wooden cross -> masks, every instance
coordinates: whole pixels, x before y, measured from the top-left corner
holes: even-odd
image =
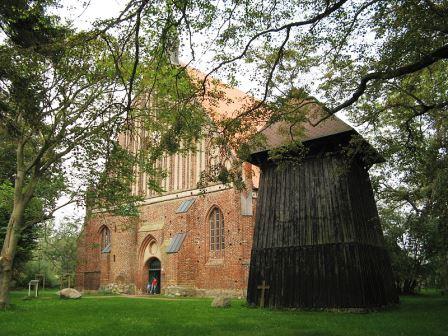
[[[260,306],[260,308],[262,308],[264,307],[265,291],[265,290],[270,288],[270,286],[266,285],[266,284],[265,280],[263,280],[261,285],[260,285],[256,288],[261,289]]]

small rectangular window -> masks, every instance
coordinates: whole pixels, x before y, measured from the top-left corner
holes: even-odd
[[[195,200],[194,198],[190,199],[189,199],[182,202],[178,208],[177,207],[176,213],[186,213],[190,208],[191,207]]]
[[[185,238],[186,234],[187,233],[177,233],[172,237],[169,245],[166,250],[166,253],[177,253],[180,249]]]

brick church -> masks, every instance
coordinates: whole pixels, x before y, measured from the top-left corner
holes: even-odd
[[[159,194],[147,189],[144,174],[139,174],[131,192],[145,196],[145,200],[141,205],[139,218],[127,218],[94,211],[85,224],[78,243],[77,288],[84,290],[93,290],[115,286],[130,292],[145,292],[148,281],[158,278],[158,292],[180,294],[209,295],[218,291],[240,296],[244,295],[246,290],[253,232],[258,180],[257,169],[247,162],[243,167],[243,175],[246,186],[246,191],[238,191],[228,185],[220,184],[209,185],[205,190],[198,187],[201,172],[214,163],[213,149],[209,147],[205,139],[196,144],[197,150],[188,154],[178,154],[165,157],[158,162],[158,166],[164,169],[169,175],[160,183],[165,192]],[[250,98],[240,91],[225,86],[224,90],[227,99],[223,99],[215,108],[221,113],[228,115],[240,107]],[[122,134],[119,138],[120,145],[131,150],[140,144],[129,134]]]
[[[93,212],[86,223],[78,243],[77,287],[82,290],[95,290],[112,286],[126,292],[144,292],[149,280],[158,279],[158,291],[169,294],[210,295],[219,292],[237,296],[245,296],[247,287],[254,226],[259,174],[259,168],[245,162],[242,167],[246,190],[240,191],[223,184],[210,185],[204,190],[197,187],[201,172],[213,163],[213,149],[208,147],[204,139],[197,145],[197,150],[187,155],[178,154],[164,158],[157,164],[169,173],[161,184],[165,192],[160,195],[146,189],[145,174],[139,174],[131,192],[146,195],[140,207],[140,216],[136,218],[117,217],[101,212]],[[212,107],[217,114],[232,115],[252,99],[239,90],[223,86],[224,98]],[[350,126],[333,116],[316,127],[306,124],[302,142],[352,130]],[[270,127],[265,132],[272,148],[281,145],[284,138],[272,130],[276,127]],[[119,139],[121,146],[131,150],[140,144],[128,134],[122,134]]]

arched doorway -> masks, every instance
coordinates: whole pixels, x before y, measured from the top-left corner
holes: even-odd
[[[158,292],[160,292],[161,286],[161,270],[162,272],[161,263],[161,250],[159,245],[154,237],[149,233],[143,240],[140,246],[139,253],[139,264],[142,266],[139,269],[137,277],[138,280],[136,285],[143,293],[147,292],[147,288],[148,282],[151,282],[155,275],[158,282]]]
[[[161,263],[159,259],[155,257],[153,257],[148,260],[146,264],[147,274],[148,279],[147,277],[149,283],[153,283],[152,282],[155,277],[157,280],[157,286],[155,292],[155,294],[160,294],[161,282]]]

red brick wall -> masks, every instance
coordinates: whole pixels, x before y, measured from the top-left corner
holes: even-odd
[[[243,290],[247,287],[248,262],[250,258],[253,230],[254,216],[241,216],[240,193],[232,189],[226,189],[196,197],[195,201],[187,213],[176,214],[176,210],[183,201],[190,198],[176,199],[142,206],[140,218],[132,220],[120,217],[115,217],[105,214],[94,214],[86,224],[78,245],[78,287],[82,288],[83,272],[101,271],[105,273],[107,257],[99,251],[99,233],[103,225],[107,225],[111,231],[111,239],[112,247],[109,255],[110,269],[110,276],[101,275],[101,285],[123,279],[127,283],[135,283],[138,288],[145,289],[145,263],[150,255],[147,248],[149,240],[157,243],[157,257],[161,260],[162,274],[161,284],[163,289],[170,285],[181,285],[204,289],[220,289]],[[225,249],[221,251],[209,251],[209,211],[217,205],[223,213],[225,233]],[[179,252],[170,254],[164,253],[171,237],[180,232],[188,232]],[[141,232],[140,228],[150,223],[163,223],[163,228],[157,230]]]

